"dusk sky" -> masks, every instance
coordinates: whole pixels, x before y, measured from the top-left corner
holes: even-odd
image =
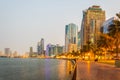
[[[41,40],[41,38],[44,38],[45,42],[45,46],[49,43],[53,44],[57,44],[64,45],[65,40],[64,39],[65,29],[65,25],[69,24],[70,23],[74,23],[77,25],[78,25],[80,31],[80,29],[82,17],[83,16],[82,11],[87,9],[93,5],[97,5],[101,6],[102,9],[106,11],[106,19],[113,17],[115,14],[120,12],[120,1],[118,0],[0,0],[0,51],[3,51],[4,53],[4,48],[9,48],[13,51],[16,51],[22,54],[22,53],[27,52],[29,51],[29,47],[32,46],[36,52],[37,42]]]

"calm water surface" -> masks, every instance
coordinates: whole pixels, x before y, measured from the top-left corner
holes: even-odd
[[[64,60],[50,59],[19,59],[15,58],[17,59],[12,58],[14,59],[10,58],[0,58],[0,80],[68,80],[69,75],[69,71],[70,67],[68,64],[69,64],[68,61]]]

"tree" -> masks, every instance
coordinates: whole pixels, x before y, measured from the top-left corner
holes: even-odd
[[[98,47],[104,50],[105,52],[105,60],[106,58],[107,50],[114,48],[113,47],[113,38],[111,37],[107,34],[105,34],[101,33],[100,36],[100,40],[97,41],[97,47]]]
[[[119,50],[120,42],[120,13],[115,15],[119,18],[115,20],[113,20],[113,24],[110,25],[108,29],[109,33],[108,32],[109,36],[110,36],[114,38],[114,43],[116,50],[116,56],[118,57]]]

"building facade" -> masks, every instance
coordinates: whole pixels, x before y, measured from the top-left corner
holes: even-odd
[[[81,32],[79,30],[78,35],[78,44],[77,47],[78,45],[78,50],[82,49],[81,48]]]
[[[38,55],[43,55],[44,53],[44,40],[43,37],[39,43],[38,41],[37,47],[37,51]]]
[[[29,56],[32,57],[33,53],[33,47],[30,47],[30,49]]]
[[[9,57],[11,54],[10,48],[6,48],[3,50],[5,50],[4,54],[5,52],[5,56]]]
[[[69,44],[68,47],[68,52],[73,53],[71,52],[76,52],[77,50],[77,44]]]
[[[87,42],[91,42],[91,43],[95,44],[98,39],[100,38],[100,34],[99,33],[101,30],[102,24],[104,23],[105,19],[105,11],[100,8],[100,6],[93,5],[93,6],[88,8],[87,10],[83,11],[83,17],[81,27],[81,47],[84,47],[82,46],[87,45]]]
[[[46,48],[46,56],[53,56],[63,53],[64,49],[63,48],[65,47],[61,46],[57,45],[59,44],[56,45],[48,44]]]
[[[72,23],[71,23],[65,26],[65,52],[69,52],[68,46],[70,45],[68,44],[76,44],[77,46],[78,42],[78,26]]]
[[[117,20],[115,19],[117,18],[113,17],[109,19],[104,22],[102,28],[102,32],[104,33],[108,33],[108,27],[113,24],[113,20]]]

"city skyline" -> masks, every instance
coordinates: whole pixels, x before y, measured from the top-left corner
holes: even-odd
[[[116,16],[114,15],[119,12],[120,9],[119,8],[120,6],[117,0],[111,1],[108,0],[104,1],[99,1],[93,0],[91,1],[87,0],[82,1],[76,0],[77,1],[70,0],[72,1],[67,1],[63,0],[59,1],[51,0],[53,1],[43,0],[45,1],[37,0],[34,1],[30,0],[23,0],[19,1],[13,0],[11,1],[8,0],[4,1],[0,1],[0,8],[1,12],[0,13],[0,33],[1,31],[0,37],[1,35],[0,44],[0,51],[3,51],[4,53],[4,48],[9,48],[13,51],[17,51],[20,53],[29,52],[29,47],[32,46],[33,46],[35,51],[37,50],[37,42],[42,38],[46,39],[45,40],[45,48],[48,43],[64,45],[65,44],[64,40],[65,36],[65,25],[71,23],[78,25],[79,31],[81,26],[82,16],[83,16],[82,11],[93,5],[99,5],[102,9],[106,11],[106,19]],[[117,6],[112,6],[114,4]]]

